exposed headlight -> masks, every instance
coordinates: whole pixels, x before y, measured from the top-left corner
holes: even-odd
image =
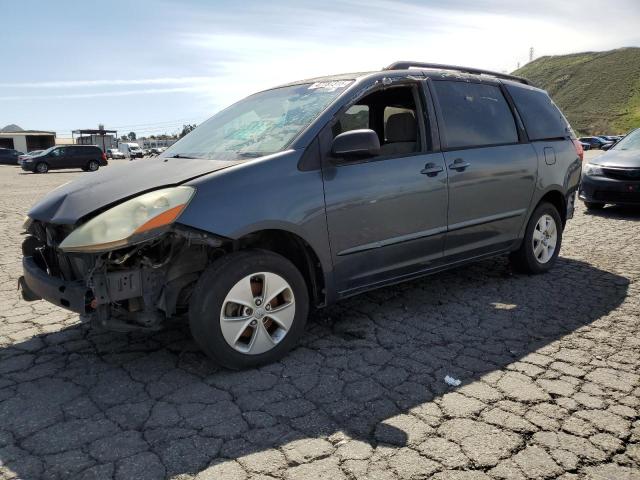
[[[29,230],[29,229],[33,223],[33,219],[28,216],[25,216],[24,218],[22,227],[25,232]]]
[[[195,191],[193,187],[181,186],[158,190],[141,195],[116,206],[97,216],[75,230],[64,239],[60,246],[63,251],[70,252],[87,252],[106,251],[147,240],[164,232],[177,218],[187,205]]]
[[[603,176],[604,174],[601,166],[593,164],[586,164],[584,170],[585,175],[592,176]]]

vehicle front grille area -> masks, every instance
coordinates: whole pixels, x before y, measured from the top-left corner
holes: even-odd
[[[23,254],[26,256],[31,256],[42,270],[47,272],[50,276],[64,280],[71,281],[83,279],[88,269],[85,261],[81,258],[77,256],[71,257],[65,254],[56,248],[62,241],[72,230],[73,226],[49,224],[37,221],[34,221],[29,230],[29,235],[25,240],[23,244]]]
[[[603,168],[603,174],[609,178],[626,181],[640,181],[640,168],[630,168],[626,169],[618,168]]]
[[[633,192],[611,191],[596,191],[594,195],[594,200],[606,203],[635,203],[640,204],[640,192]]]

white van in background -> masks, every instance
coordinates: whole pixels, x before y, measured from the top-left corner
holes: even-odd
[[[124,154],[131,159],[136,158],[143,158],[143,151],[137,143],[119,143],[118,150]]]

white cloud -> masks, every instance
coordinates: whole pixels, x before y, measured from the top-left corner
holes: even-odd
[[[177,84],[181,85],[198,84],[202,84],[211,81],[212,77],[163,77],[161,78],[131,79],[112,79],[90,80],[58,81],[24,82],[0,83],[0,88],[76,88],[89,87],[112,86],[154,85],[170,85]]]
[[[13,95],[0,97],[0,101],[14,101],[33,100],[56,99],[83,99],[103,97],[114,97],[157,94],[207,92],[210,87],[202,86],[194,86],[190,87],[161,88],[149,89],[124,90],[104,92],[79,93],[40,95]]]

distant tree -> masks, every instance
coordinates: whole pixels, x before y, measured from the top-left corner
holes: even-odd
[[[179,135],[179,138],[182,138],[196,128],[197,125],[195,124],[186,124],[185,126],[184,124],[181,132]]]
[[[157,139],[156,138],[156,136],[155,135],[151,135],[149,138],[153,140]]]
[[[136,133],[132,131],[128,135],[129,140],[136,140]]]
[[[125,141],[125,142],[129,140],[129,137],[126,135],[122,135],[120,139],[123,141]]]

